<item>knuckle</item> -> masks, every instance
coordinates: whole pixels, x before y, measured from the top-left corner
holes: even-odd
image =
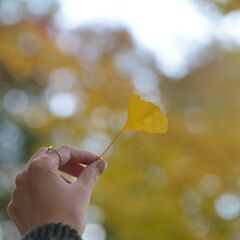
[[[48,155],[45,155],[40,157],[36,160],[41,163],[42,166],[42,161],[45,161],[49,159],[50,158],[52,158]]]
[[[69,148],[69,146],[67,145],[63,145],[59,147],[59,150],[63,151],[67,151]]]
[[[30,163],[28,167],[28,171],[33,172],[41,170],[43,167],[43,165],[40,160],[43,159],[35,158],[37,159],[33,159]]]
[[[39,161],[43,158],[41,156],[37,156],[35,157],[31,160],[30,164],[32,164],[32,162]]]
[[[47,149],[47,147],[43,147],[39,148],[38,152],[46,151]]]
[[[18,174],[17,175],[15,179],[15,185],[18,186],[24,183],[25,175],[26,174],[22,172]]]
[[[68,145],[63,145],[57,149],[57,151],[64,155],[66,158],[71,158],[71,147]]]
[[[45,151],[46,153],[47,149],[46,147],[43,147],[39,148],[33,156],[32,158],[35,158],[41,156]]]

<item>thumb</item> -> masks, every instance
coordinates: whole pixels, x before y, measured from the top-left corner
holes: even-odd
[[[82,170],[80,174],[76,183],[79,184],[86,189],[91,191],[94,186],[97,179],[99,175],[100,175],[103,173],[107,166],[107,162],[105,160],[101,159],[90,164]]]

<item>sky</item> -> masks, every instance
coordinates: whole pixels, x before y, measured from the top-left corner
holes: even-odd
[[[178,79],[186,75],[191,67],[194,60],[199,53],[205,46],[209,46],[216,39],[226,45],[233,41],[240,43],[240,32],[234,28],[236,21],[240,26],[240,13],[238,12],[223,17],[213,4],[200,4],[199,1],[189,0],[143,0],[139,1],[135,0],[104,0],[100,1],[90,0],[86,1],[78,0],[59,0],[61,7],[55,18],[55,22],[63,29],[73,29],[79,26],[91,23],[101,23],[113,26],[125,26],[129,29],[133,36],[136,44],[148,50],[154,54],[161,70],[170,77]]]

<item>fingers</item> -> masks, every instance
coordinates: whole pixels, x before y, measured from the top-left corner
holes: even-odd
[[[61,167],[68,163],[75,164],[84,164],[88,165],[100,158],[99,157],[98,155],[91,153],[87,151],[81,150],[77,148],[70,146],[62,146],[60,147],[55,149],[58,153],[58,155],[55,151],[51,151],[47,153],[48,156],[52,156],[53,158],[58,159],[58,160],[60,167]]]
[[[67,164],[83,164],[88,165],[95,161],[99,159],[99,156],[95,154],[70,146],[62,146],[49,151],[46,151],[49,149],[45,147],[39,149],[31,158],[28,163],[27,162],[26,168],[28,168],[31,162],[36,160],[51,162],[56,169],[64,167],[69,171],[71,171],[74,175],[78,176],[80,172],[81,168],[82,167],[76,167],[76,170],[72,170],[75,168],[68,166],[64,166]]]
[[[66,163],[68,164],[66,164],[59,168],[61,169],[58,169],[73,176],[77,177],[79,176],[81,172],[84,168],[82,165],[76,164]]]
[[[75,184],[80,187],[90,191],[91,192],[99,175],[103,173],[105,170],[107,166],[107,162],[105,160],[101,159],[101,160],[96,161],[86,167],[82,170],[80,175],[79,175],[78,179]]]

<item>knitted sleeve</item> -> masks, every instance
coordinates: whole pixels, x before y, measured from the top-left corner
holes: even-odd
[[[76,230],[67,225],[63,225],[62,223],[58,223],[56,224],[52,223],[50,224],[46,224],[35,227],[31,230],[28,233],[28,234],[23,237],[22,240],[81,240],[81,238],[78,234]]]

